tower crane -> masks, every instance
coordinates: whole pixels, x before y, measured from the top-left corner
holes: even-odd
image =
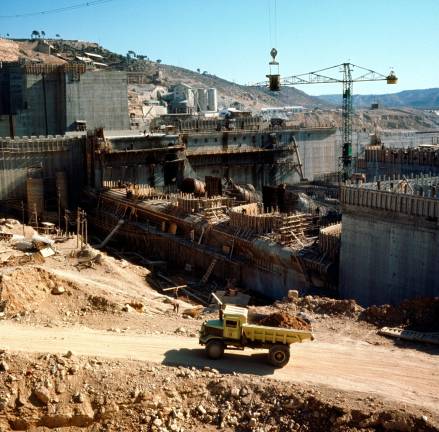
[[[353,96],[353,82],[380,81],[385,81],[389,84],[397,84],[397,78],[393,70],[388,75],[384,75],[373,70],[356,65],[348,62],[307,73],[281,78],[279,72],[279,63],[276,61],[277,51],[274,47],[270,53],[272,60],[269,64],[270,66],[270,72],[267,76],[268,82],[256,84],[259,85],[268,85],[269,89],[273,91],[279,91],[281,86],[293,86],[305,84],[330,83],[342,83],[343,88],[342,99],[342,154],[340,168],[343,180],[347,180],[351,176],[352,166],[352,142]],[[343,75],[336,77],[330,75],[335,71]]]

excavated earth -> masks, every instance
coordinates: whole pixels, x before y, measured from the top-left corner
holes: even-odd
[[[97,358],[79,357],[68,351],[65,355],[16,355],[7,353],[1,354],[0,393],[0,430],[47,430],[56,428],[60,430],[121,431],[207,431],[212,430],[239,431],[439,431],[438,419],[420,409],[416,410],[385,403],[374,397],[366,397],[359,393],[334,392],[330,388],[305,385],[287,384],[250,375],[222,374],[211,368],[200,369],[154,365],[143,362],[108,361]]]
[[[86,255],[101,258],[90,265],[84,265],[83,254],[78,254],[76,239],[62,239],[54,244],[55,255],[44,259],[39,254],[22,252],[10,241],[0,239],[0,271],[1,275],[0,324],[0,432],[12,430],[169,431],[385,431],[439,431],[439,350],[431,346],[393,341],[377,334],[380,325],[400,325],[408,328],[431,329],[437,321],[437,299],[407,302],[399,307],[386,306],[363,309],[353,301],[306,296],[291,302],[277,302],[270,306],[250,308],[250,316],[258,317],[259,323],[313,330],[317,341],[293,349],[293,362],[278,373],[267,373],[263,354],[230,355],[213,365],[190,353],[197,344],[198,329],[205,319],[217,318],[217,311],[207,308],[200,316],[190,317],[193,305],[179,299],[180,311],[174,312],[173,299],[154,290],[147,283],[152,274],[146,269],[89,247]],[[163,351],[180,350],[182,357],[173,362],[163,360]],[[22,234],[22,227],[10,221],[9,228],[1,227],[3,232]],[[25,226],[26,239],[32,238],[33,230]],[[119,345],[113,349],[110,341]]]

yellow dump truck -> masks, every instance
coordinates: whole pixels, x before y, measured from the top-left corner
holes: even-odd
[[[261,348],[269,350],[268,358],[270,363],[275,367],[280,368],[286,365],[290,358],[290,344],[297,342],[301,342],[304,340],[313,340],[314,337],[311,331],[280,328],[249,324],[248,321],[248,309],[230,305],[224,307],[220,307],[220,316],[218,320],[210,320],[203,323],[200,330],[200,336],[199,340],[200,344],[205,346],[207,356],[212,359],[218,359],[222,357],[226,348],[244,349],[245,347],[254,348]]]

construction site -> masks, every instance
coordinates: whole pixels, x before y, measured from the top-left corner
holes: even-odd
[[[341,110],[314,121],[302,105],[252,110],[228,103],[223,89],[186,80],[167,82],[159,65],[129,56],[123,60],[90,44],[79,50],[80,41],[0,39],[0,431],[17,430],[164,431],[439,431],[439,129],[378,131],[376,123],[356,127],[352,102],[353,82],[370,81],[398,82],[394,72],[385,75],[346,62],[336,67],[339,78],[328,77],[333,68],[282,78],[278,72],[277,51],[272,49],[268,81],[250,86],[268,93],[300,84],[337,83],[343,86]]]

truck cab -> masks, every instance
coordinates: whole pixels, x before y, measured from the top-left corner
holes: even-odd
[[[240,340],[242,335],[242,325],[247,323],[247,316],[248,312],[247,309],[231,305],[227,305],[223,312],[223,336],[228,339]]]
[[[209,339],[221,338],[239,341],[242,336],[242,325],[247,323],[248,311],[244,308],[231,305],[227,305],[222,309],[220,311],[220,319],[205,321],[201,329],[200,339],[207,343]],[[204,340],[205,336],[208,339]]]

